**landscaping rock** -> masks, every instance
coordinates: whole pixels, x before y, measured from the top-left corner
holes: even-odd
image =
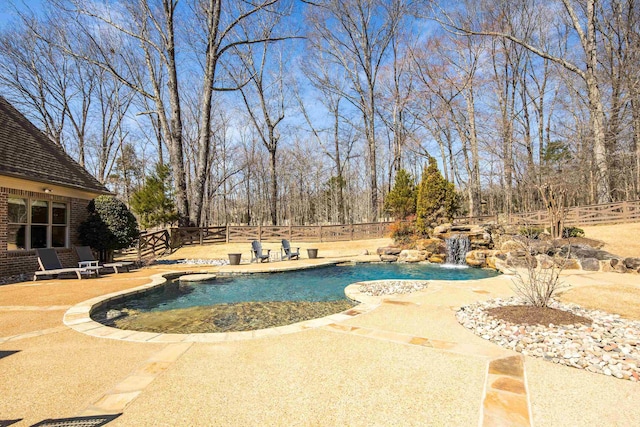
[[[640,258],[626,258],[622,261],[627,269],[633,270],[637,271],[640,267]]]
[[[506,262],[507,266],[514,268],[529,268],[529,267],[533,268],[537,267],[537,261],[535,257],[526,257],[519,252],[514,251],[509,253],[507,257]]]
[[[409,263],[420,262],[427,260],[427,252],[418,250],[404,250],[400,252],[398,257],[397,262],[405,262]]]
[[[415,246],[416,250],[425,251],[433,253],[446,253],[446,246],[444,241],[440,239],[433,238],[431,239],[421,239],[417,240]]]
[[[465,261],[469,266],[478,267],[486,267],[486,255],[485,251],[478,250],[474,250],[468,252],[465,257]]]
[[[443,224],[438,226],[434,228],[432,233],[434,237],[441,239],[443,239],[444,238],[440,236],[443,236],[451,230],[452,224],[446,223],[448,224]]]
[[[495,256],[499,251],[495,250],[472,250],[466,254],[466,258],[465,260],[468,265],[475,267],[479,267],[483,268],[488,266],[488,262],[487,260]]]
[[[433,263],[439,263],[441,264],[445,262],[445,260],[444,256],[437,254],[435,254],[430,257],[429,258],[428,260]]]
[[[396,262],[398,258],[398,256],[394,255],[380,255],[380,260],[383,262]]]
[[[586,258],[580,261],[580,263],[583,270],[590,271],[599,271],[600,269],[600,261],[595,258]]]
[[[461,307],[455,316],[462,325],[476,334],[503,347],[555,363],[636,382],[640,379],[640,321],[626,320],[617,315],[594,310],[588,310],[572,304],[564,304],[554,301],[550,304],[551,308],[567,311],[591,320],[591,325],[578,324],[570,325],[517,325],[488,315],[486,310],[495,307],[510,305],[522,305],[523,301],[516,298],[506,300],[498,299]]]
[[[391,246],[387,246],[389,247],[381,247],[377,249],[377,254],[380,255],[399,255],[402,250],[402,248]]]
[[[624,263],[620,262],[614,267],[615,272],[622,273],[627,273],[628,269],[625,267]]]
[[[536,256],[536,258],[541,268],[547,269],[552,268],[557,265],[555,261],[554,261],[552,257],[546,254],[541,254]]]
[[[515,240],[509,240],[505,241],[501,244],[500,249],[504,251],[520,250],[523,248],[524,244],[523,242]]]
[[[561,260],[556,260],[556,264],[563,269],[568,270],[580,270],[580,265],[576,259],[559,259]]]

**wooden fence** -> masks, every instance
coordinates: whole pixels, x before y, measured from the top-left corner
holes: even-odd
[[[390,223],[385,221],[378,223],[368,223],[341,225],[295,226],[230,226],[200,227],[173,227],[166,230],[141,233],[135,249],[138,259],[162,255],[182,246],[236,242],[249,242],[254,240],[272,242],[276,242],[285,239],[293,241],[318,242],[326,242],[371,239],[388,236]],[[130,250],[126,253],[132,255],[134,251]]]
[[[249,242],[253,240],[274,242],[286,239],[293,241],[318,242],[326,242],[371,239],[389,236],[391,222],[340,225],[298,226],[227,226],[205,227],[176,227],[165,230],[141,233],[136,249],[127,252],[132,255],[135,251],[139,260],[153,255],[158,256],[184,245],[195,245],[236,242]],[[567,208],[566,213],[565,225],[582,225],[611,224],[640,221],[640,200]],[[505,217],[494,215],[488,215],[476,217],[458,217],[453,220],[454,225],[480,224],[504,222],[514,225],[545,226],[550,222],[547,210],[524,213],[512,214]]]
[[[564,224],[570,226],[623,223],[640,221],[640,201],[625,201],[621,202],[567,208]],[[549,224],[549,216],[547,211],[537,211],[535,212],[512,214],[508,216],[508,223],[516,225],[545,226]]]

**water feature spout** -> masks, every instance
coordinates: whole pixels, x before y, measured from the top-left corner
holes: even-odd
[[[466,265],[466,253],[470,251],[471,247],[470,239],[467,235],[463,235],[457,234],[445,239],[447,253],[446,256],[446,264],[462,265]]]

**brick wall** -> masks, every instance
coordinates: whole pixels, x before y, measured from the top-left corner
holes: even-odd
[[[31,276],[39,267],[34,250],[24,251],[7,251],[8,215],[8,198],[12,196],[43,200],[64,202],[68,205],[69,223],[69,248],[58,248],[56,251],[64,267],[77,267],[78,258],[72,247],[80,244],[77,229],[79,224],[87,218],[86,208],[90,200],[64,197],[49,194],[32,192],[8,188],[0,187],[0,278],[25,274]]]

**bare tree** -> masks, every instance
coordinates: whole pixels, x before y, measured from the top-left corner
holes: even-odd
[[[308,42],[310,48],[323,53],[334,65],[343,69],[348,75],[350,86],[348,91],[342,92],[345,98],[361,112],[364,134],[367,142],[368,166],[371,208],[371,220],[378,220],[378,201],[376,121],[376,89],[380,68],[392,40],[405,13],[405,2],[401,0],[384,1],[376,0],[328,0],[314,3],[307,16],[309,25]]]
[[[529,50],[537,55],[558,64],[579,77],[583,80],[587,91],[590,116],[591,129],[593,136],[593,151],[595,167],[595,181],[597,189],[597,200],[601,203],[611,200],[610,175],[607,160],[607,150],[605,138],[605,115],[598,73],[599,67],[597,23],[597,0],[585,0],[585,7],[576,8],[576,3],[571,0],[560,0],[563,9],[577,38],[584,57],[583,61],[574,61],[567,57],[560,57],[544,46],[537,45],[514,32],[512,28],[491,28],[483,22],[462,22],[445,13],[443,19],[437,18],[444,26],[459,34],[488,36],[505,38]]]

